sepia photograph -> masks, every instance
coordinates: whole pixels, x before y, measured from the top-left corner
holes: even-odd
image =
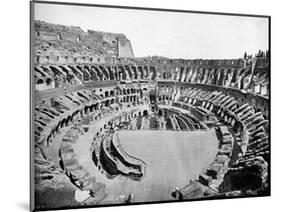
[[[270,16],[263,15],[239,14],[133,7],[35,1],[30,2],[31,97],[31,209],[36,211],[45,210],[80,208],[206,200],[270,196],[270,58]]]

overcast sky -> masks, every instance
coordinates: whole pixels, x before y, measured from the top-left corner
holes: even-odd
[[[137,57],[158,55],[171,58],[198,59],[226,59],[243,57],[245,51],[254,54],[260,49],[264,50],[268,50],[268,19],[264,18],[214,15],[187,13],[169,12],[134,10],[110,8],[103,8],[79,6],[60,5],[56,5],[35,3],[35,20],[39,20],[57,24],[79,26],[85,31],[88,29],[108,32],[123,33],[131,42],[135,56]]]

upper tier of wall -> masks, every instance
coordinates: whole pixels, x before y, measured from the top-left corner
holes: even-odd
[[[35,55],[34,61],[35,65],[71,65],[75,64],[86,65],[96,64],[107,65],[133,65],[142,66],[146,65],[159,67],[160,69],[164,70],[176,67],[190,67],[213,68],[234,68],[238,69],[241,68],[252,67],[252,61],[246,61],[242,59],[233,59],[217,60],[209,59],[205,60],[201,59],[192,60],[188,59],[179,59],[157,58],[152,57],[148,58],[141,58],[119,57],[118,58],[112,57],[95,56],[81,55],[74,56],[60,55],[58,56],[54,55]],[[265,69],[269,68],[269,58],[256,58],[255,68]]]
[[[190,67],[213,68],[245,68],[252,65],[253,60],[246,60],[242,58],[234,59],[197,59],[193,60],[187,59],[172,59],[156,56],[152,57],[134,58],[133,50],[130,42],[124,34],[111,33],[89,30],[85,32],[79,27],[52,24],[40,21],[35,21],[34,27],[36,36],[34,45],[35,49],[34,60],[35,64],[54,64],[58,65],[75,64],[122,64],[151,65],[160,67],[162,69],[168,69],[174,66]],[[269,66],[269,58],[257,58],[255,66],[264,68]]]
[[[127,57],[134,57],[134,55],[131,46],[130,40],[128,40],[124,34],[111,33],[89,30],[85,32],[79,27],[52,24],[40,21],[35,21],[34,27],[35,33],[35,55],[53,55],[57,56],[62,55],[67,56],[87,55],[96,56]]]

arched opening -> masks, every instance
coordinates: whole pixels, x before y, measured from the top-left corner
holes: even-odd
[[[38,85],[43,84],[44,83],[42,79],[40,79],[35,83]]]
[[[107,69],[102,66],[99,66],[99,68],[102,72],[105,79],[108,80],[109,78],[109,73]]]
[[[84,114],[87,114],[88,110],[88,107],[86,105],[84,108]]]
[[[82,72],[83,76],[83,80],[85,81],[89,81],[91,78],[91,74],[90,73],[86,71],[87,70],[87,67],[86,70],[85,69],[85,67],[77,66],[75,67],[80,70]]]
[[[72,70],[72,71],[75,76],[80,80],[83,80],[83,74],[82,76],[81,72],[78,71],[75,67],[71,66],[68,67]]]
[[[144,110],[143,113],[144,116],[148,116],[148,111],[146,110]]]
[[[155,67],[150,67],[149,70],[151,77],[150,79],[153,80],[155,80],[156,76],[156,71]]]
[[[127,78],[125,70],[123,66],[119,66],[118,68],[119,72],[119,79],[124,80],[128,79]]]
[[[168,79],[167,73],[165,71],[163,74],[163,79]]]
[[[148,78],[149,76],[149,71],[147,66],[144,66],[144,71],[145,75],[144,73],[144,78]]]
[[[97,75],[96,72],[93,71],[91,66],[89,69],[89,72],[91,76],[91,80],[94,81],[98,81],[99,80]]]
[[[128,67],[130,66],[125,66],[125,70],[126,70],[129,76],[129,77],[131,80],[134,79],[130,68]]]
[[[106,100],[105,102],[105,106],[108,107],[109,105],[109,100]]]
[[[112,69],[111,68],[111,67],[106,68],[108,69],[109,77],[110,80],[114,80],[114,74]]]
[[[103,75],[100,70],[100,69],[95,66],[92,66],[92,70],[96,73],[96,77],[97,76],[99,81],[102,81],[103,79]]]
[[[143,98],[143,93],[142,89],[138,90],[140,91],[140,98]]]
[[[141,66],[139,66],[138,69],[139,75],[140,73],[140,78],[143,79],[144,77],[144,75],[143,70]]]
[[[180,67],[180,74],[179,81],[181,81],[182,83],[184,76],[184,68],[182,67]]]
[[[51,85],[51,84],[53,80],[51,78],[47,78],[46,83],[48,86]]]
[[[138,79],[138,75],[137,72],[136,67],[132,66],[131,68],[133,71],[134,75],[134,79]]]

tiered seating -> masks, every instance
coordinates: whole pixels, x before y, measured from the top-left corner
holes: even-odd
[[[212,112],[217,115],[217,117],[236,131],[235,140],[239,143],[242,154],[234,164],[232,164],[233,168],[227,168],[232,156],[233,143],[225,145],[220,145],[220,150],[215,160],[207,170],[206,173],[201,174],[199,178],[200,182],[218,192],[223,191],[221,187],[225,180],[224,176],[228,173],[228,170],[233,171],[243,170],[249,167],[257,165],[262,167],[263,173],[260,173],[260,177],[263,179],[263,183],[266,184],[267,174],[267,163],[264,159],[268,159],[269,147],[267,132],[265,128],[268,121],[264,119],[261,112],[256,112],[254,108],[248,104],[245,104],[240,106],[233,97],[219,92],[207,92],[200,89],[190,88],[183,91],[179,101],[190,107],[201,107]],[[241,135],[242,139],[239,138]],[[237,157],[237,155],[232,157]]]
[[[106,171],[106,176],[109,178],[113,178],[119,175],[127,177],[134,180],[140,180],[144,176],[145,168],[145,163],[139,159],[135,158],[124,151],[119,140],[118,133],[117,133],[119,126],[120,128],[120,123],[115,116],[114,120],[110,120],[106,125],[108,129],[101,137],[97,134],[94,138],[91,148],[94,164],[101,169],[101,168]]]
[[[81,133],[83,133],[82,129],[75,127],[71,127],[66,133],[63,138],[60,146],[59,153],[61,165],[62,168],[73,184],[83,191],[89,191],[88,198],[83,201],[97,202],[103,199],[107,195],[105,189],[105,185],[100,183],[96,183],[96,179],[94,176],[90,176],[89,172],[82,167],[79,162],[76,158],[74,150],[72,145],[76,144],[78,138]]]

